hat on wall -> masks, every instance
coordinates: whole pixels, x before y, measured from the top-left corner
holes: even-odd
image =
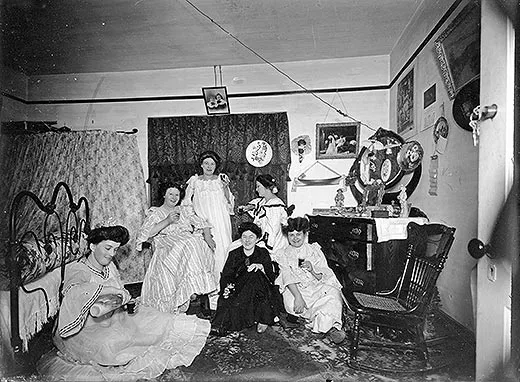
[[[478,106],[480,102],[479,96],[480,94],[480,78],[478,77],[469,82],[461,88],[455,97],[452,109],[453,117],[458,125],[465,130],[472,132],[472,128],[469,124],[470,118],[474,108]]]
[[[291,143],[291,150],[293,153],[298,155],[300,164],[303,160],[303,157],[311,152],[311,141],[309,136],[307,135],[300,135],[292,140]]]

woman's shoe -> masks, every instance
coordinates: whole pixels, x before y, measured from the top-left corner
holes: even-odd
[[[268,325],[267,324],[259,323],[257,325],[257,332],[260,333],[264,333],[267,329]]]
[[[334,327],[332,327],[327,333],[327,337],[333,342],[336,344],[339,344],[344,341],[346,337],[346,333],[341,329],[338,329]]]

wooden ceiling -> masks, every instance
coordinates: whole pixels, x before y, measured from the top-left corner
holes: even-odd
[[[422,0],[62,0],[1,0],[2,56],[4,65],[28,75],[170,69],[179,68],[264,63],[263,59],[273,63],[389,54]]]

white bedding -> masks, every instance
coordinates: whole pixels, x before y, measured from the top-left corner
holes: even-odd
[[[51,318],[57,313],[58,309],[59,298],[58,298],[61,268],[57,268],[40,278],[26,285],[26,290],[32,290],[36,288],[43,288],[46,292],[48,297],[49,313],[47,309],[46,299],[42,291],[38,291],[31,293],[25,293],[20,287],[19,294],[19,332],[23,345],[23,351],[27,351],[29,341],[42,327]],[[11,336],[10,301],[10,291],[0,291],[0,330],[2,334],[2,346],[8,351],[12,351],[10,340]]]

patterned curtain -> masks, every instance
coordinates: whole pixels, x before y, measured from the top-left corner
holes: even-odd
[[[286,202],[286,182],[288,178],[288,167],[290,163],[290,152],[288,119],[286,113],[270,113],[268,114],[237,114],[214,116],[197,116],[149,118],[148,123],[149,170],[152,205],[160,205],[160,199],[157,194],[159,182],[166,180],[185,182],[194,174],[201,174],[201,169],[198,163],[198,155],[205,150],[212,150],[218,153],[222,160],[222,167],[219,171],[226,173],[231,181],[230,187],[236,198],[236,206],[255,198],[255,177],[260,174],[272,174],[280,185],[279,196]],[[261,168],[254,167],[247,162],[245,151],[250,142],[261,139],[267,141],[273,149],[273,158],[269,164]],[[237,217],[234,226],[243,218]]]
[[[2,156],[1,169],[2,174],[0,204],[3,215],[1,230],[2,238],[8,237],[8,218],[10,202],[20,190],[29,190],[45,201],[49,200],[54,187],[60,180],[70,185],[75,201],[80,196],[85,196],[89,202],[91,223],[93,227],[102,222],[111,222],[123,225],[130,230],[131,242],[122,248],[117,258],[122,277],[126,281],[142,280],[144,276],[143,262],[134,250],[136,233],[142,222],[147,205],[145,181],[137,144],[136,136],[105,131],[77,132],[65,133],[49,133],[13,136],[2,136],[0,144],[0,152]],[[22,209],[19,232],[34,228],[36,233],[41,231],[42,217],[33,207]]]

